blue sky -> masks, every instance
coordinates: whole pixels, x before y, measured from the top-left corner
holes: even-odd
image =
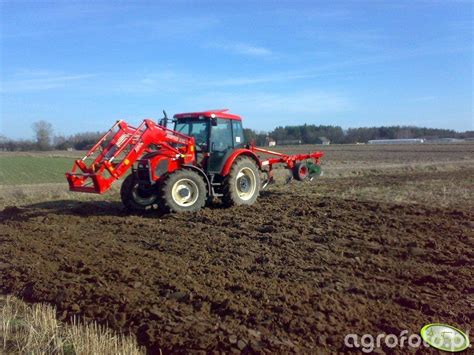
[[[429,1],[404,0],[370,1],[214,1],[210,2],[180,1],[110,1],[0,1],[0,56],[1,134],[15,138],[32,138],[32,122],[42,119],[52,123],[57,134],[107,130],[117,118],[136,123],[147,117],[159,119],[164,108],[169,114],[215,108],[228,108],[244,117],[244,126],[260,130],[270,130],[279,125],[302,124],[329,124],[347,127],[390,125],[412,125],[467,130],[473,130],[473,2],[449,0]]]

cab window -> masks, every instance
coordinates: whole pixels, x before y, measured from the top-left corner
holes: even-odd
[[[233,148],[233,140],[231,126],[231,121],[223,119],[217,119],[217,125],[212,127],[211,142],[213,152],[214,151],[219,151],[223,152],[228,150],[229,148]]]
[[[208,120],[190,119],[182,119],[176,123],[175,130],[186,135],[194,137],[195,139],[196,146],[198,150],[206,150],[208,137],[208,129],[209,125]]]

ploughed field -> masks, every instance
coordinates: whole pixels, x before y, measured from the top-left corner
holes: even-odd
[[[313,182],[282,185],[284,174],[278,174],[277,183],[262,193],[255,206],[226,209],[217,204],[194,214],[178,215],[159,215],[153,212],[142,215],[128,215],[123,210],[116,191],[106,196],[79,195],[66,192],[65,184],[4,186],[0,191],[4,208],[0,215],[0,288],[2,292],[21,296],[29,301],[44,301],[56,305],[61,319],[79,316],[87,320],[97,320],[115,329],[136,334],[140,342],[152,351],[175,350],[312,351],[345,351],[344,338],[347,334],[399,334],[403,329],[414,335],[428,322],[444,322],[468,331],[472,327],[474,296],[473,280],[474,248],[474,153],[474,144],[451,145],[282,147],[278,150],[294,152],[322,149],[326,151],[324,176]]]

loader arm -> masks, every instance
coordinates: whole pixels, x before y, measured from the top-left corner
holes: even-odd
[[[187,157],[187,163],[194,150],[194,138],[179,133],[157,124],[147,118],[136,128],[129,125],[123,121],[118,121],[86,154],[83,158],[75,161],[71,172],[66,173],[70,191],[97,193],[102,193],[108,190],[114,182],[124,176],[136,160],[140,158],[143,154],[154,149],[160,149],[164,154],[177,159]]]

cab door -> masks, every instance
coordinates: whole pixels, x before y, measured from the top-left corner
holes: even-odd
[[[225,162],[232,152],[234,148],[234,141],[232,131],[232,120],[217,118],[214,124],[211,124],[210,145],[210,156],[208,162],[208,171],[211,173],[220,173]]]

